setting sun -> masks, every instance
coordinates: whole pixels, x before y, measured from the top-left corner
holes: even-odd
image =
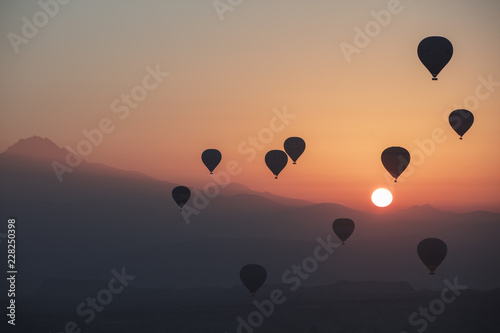
[[[379,188],[373,192],[371,197],[372,201],[376,206],[381,207],[386,207],[391,204],[391,203],[393,199],[392,193],[388,190],[384,188]]]

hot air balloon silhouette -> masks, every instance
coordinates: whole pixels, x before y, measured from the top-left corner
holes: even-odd
[[[284,141],[284,147],[285,151],[292,160],[294,165],[295,164],[296,164],[297,159],[301,156],[304,151],[306,146],[305,142],[302,138],[298,137],[290,137]]]
[[[350,237],[354,230],[355,226],[354,222],[351,219],[347,218],[338,218],[332,223],[332,227],[334,232],[339,238],[341,241],[342,239],[342,244],[345,244],[345,241]]]
[[[256,264],[248,264],[241,268],[240,273],[240,279],[245,287],[249,290],[253,298],[255,293],[264,283],[267,277],[267,272],[265,268],[260,265]]]
[[[462,140],[463,135],[469,130],[472,125],[474,121],[474,116],[470,111],[463,109],[457,109],[450,113],[449,118],[449,122],[451,126],[460,137],[460,140]]]
[[[203,162],[210,172],[210,174],[213,174],[213,170],[217,167],[220,162],[222,158],[222,155],[219,150],[215,149],[207,149],[202,153],[202,157],[201,157]]]
[[[434,272],[437,268],[442,262],[446,256],[447,252],[447,245],[442,240],[435,238],[428,238],[423,240],[418,244],[417,248],[417,252],[419,257],[424,264],[430,271],[429,275],[434,275]]]
[[[444,37],[436,36],[432,36],[424,39],[419,43],[417,50],[418,56],[420,60],[433,76],[432,80],[437,80],[437,76],[440,72],[447,64],[450,60],[453,54],[453,47],[450,41]]]
[[[400,147],[389,147],[383,151],[381,157],[382,163],[385,168],[394,178],[394,182],[397,182],[397,179],[405,169],[406,169],[410,162],[410,155],[408,151],[404,148]]]
[[[265,156],[265,163],[275,176],[276,180],[279,174],[287,164],[288,158],[287,154],[283,151],[279,150],[270,150]]]
[[[175,202],[176,202],[180,209],[180,211],[182,211],[182,207],[186,204],[190,197],[191,193],[191,192],[188,187],[182,186],[176,186],[172,191],[172,196]]]

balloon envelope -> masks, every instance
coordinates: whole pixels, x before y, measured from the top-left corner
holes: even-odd
[[[343,244],[350,237],[354,230],[355,226],[354,222],[350,219],[346,218],[340,218],[335,220],[332,224],[332,227],[335,234],[341,239]]]
[[[470,111],[463,109],[459,109],[450,113],[449,118],[449,122],[452,127],[455,131],[460,137],[462,140],[462,136],[469,130],[472,125],[474,121],[474,116]]]
[[[284,147],[285,151],[288,155],[293,161],[293,164],[296,164],[297,159],[301,156],[304,151],[306,146],[305,142],[302,138],[298,137],[291,137],[287,139],[286,139],[284,143]]]
[[[219,150],[215,149],[206,149],[202,154],[202,160],[205,165],[209,170],[212,175],[213,171],[217,166],[220,162],[222,158],[222,156]]]
[[[447,252],[447,246],[442,240],[435,238],[428,238],[423,240],[418,244],[417,248],[417,252],[422,262],[426,265],[429,270],[431,275],[433,275],[435,270],[442,262],[446,256]]]
[[[424,39],[419,43],[417,50],[418,56],[420,60],[433,76],[433,80],[437,80],[436,76],[437,76],[450,60],[453,54],[453,47],[450,41],[444,37],[436,36],[432,36]]]
[[[382,163],[385,168],[394,178],[396,183],[397,179],[405,169],[406,169],[410,162],[410,155],[408,151],[404,148],[400,147],[389,147],[383,151],[381,157]]]
[[[249,264],[240,269],[240,278],[245,287],[249,290],[252,295],[253,296],[256,291],[263,285],[267,277],[267,272],[265,268],[260,265],[256,264]]]
[[[283,151],[279,150],[271,150],[266,154],[265,159],[265,163],[275,176],[275,180],[277,177],[287,164],[288,158],[287,154]]]
[[[176,186],[172,191],[172,196],[174,200],[180,208],[182,211],[182,207],[186,204],[190,197],[191,193],[191,192],[188,187],[182,186]]]

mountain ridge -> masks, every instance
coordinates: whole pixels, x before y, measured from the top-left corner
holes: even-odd
[[[52,167],[48,164],[35,164],[42,162],[56,162],[64,163],[69,151],[56,145],[53,141],[46,137],[34,135],[30,137],[19,140],[0,154],[0,171],[4,174],[17,174],[20,169],[34,171],[35,176],[22,174],[19,178],[33,182],[37,186],[47,186],[53,189],[59,189],[64,186],[56,187],[57,177]],[[125,180],[134,178],[140,180],[160,184],[169,188],[163,195],[170,195],[171,189],[179,184],[169,180],[160,180],[141,172],[113,167],[101,163],[89,162],[82,158],[81,164],[75,168],[75,173],[65,175],[69,178],[62,183],[74,182],[74,178],[79,178],[78,174],[99,176],[102,183],[109,176]],[[241,183],[231,183],[221,189],[221,196],[232,196],[243,194],[258,196],[282,205],[294,207],[302,207],[328,205],[335,205],[368,214],[372,211],[355,209],[339,204],[330,202],[316,203],[305,200],[277,195],[270,192],[261,192],[253,190]],[[410,218],[416,214],[421,218],[425,217],[452,214],[466,214],[475,212],[458,213],[439,209],[429,204],[423,204],[392,211],[390,212]],[[33,196],[29,199],[51,198],[50,193],[46,194],[38,193],[38,196]],[[68,196],[68,192],[63,195],[56,195],[56,200],[61,200]],[[4,184],[4,188],[17,187],[8,181]],[[483,214],[497,214],[499,213],[482,210]],[[88,180],[84,178],[81,182],[84,188]],[[6,192],[14,193],[19,192],[15,190]],[[13,195],[8,198],[17,198]]]

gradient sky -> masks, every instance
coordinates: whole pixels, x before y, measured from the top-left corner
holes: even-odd
[[[224,156],[217,170],[225,169],[228,161],[237,159],[243,171],[230,179],[254,189],[318,202],[334,202],[360,209],[373,209],[370,199],[371,192],[380,186],[392,189],[395,199],[391,209],[428,203],[439,208],[458,211],[481,209],[500,211],[500,84],[490,90],[479,88],[483,98],[475,105],[469,104],[481,83],[479,77],[500,82],[500,2],[493,0],[473,1],[401,0],[400,10],[348,63],[339,46],[343,42],[354,45],[355,27],[363,28],[375,19],[369,12],[386,9],[390,1],[243,1],[220,19],[211,1],[74,0],[60,7],[57,13],[15,52],[8,37],[9,32],[22,35],[23,16],[30,21],[41,8],[36,1],[9,1],[0,3],[1,115],[0,152],[21,139],[35,135],[49,138],[61,147],[75,147],[84,137],[81,130],[96,128],[103,118],[111,119],[116,128],[85,159],[124,169],[140,171],[160,179],[191,186],[202,186],[212,180],[199,157],[205,148],[218,148]],[[454,45],[454,56],[435,82],[418,58],[415,49],[422,39],[432,35],[445,35]],[[122,120],[110,107],[113,101],[142,83],[148,65],[171,74]],[[289,136],[300,136],[307,142],[307,149],[296,165],[288,165],[276,181],[264,163],[265,152],[272,149],[283,149],[283,141]],[[237,147],[269,126],[276,110],[285,109],[295,117],[263,147],[251,161]],[[398,184],[392,184],[380,161],[381,151],[392,145],[404,146],[414,159]],[[448,124],[447,117],[452,110],[463,107],[470,109],[475,115],[475,123],[461,142]],[[440,140],[427,155],[417,143],[432,140],[433,131],[441,132]]]

